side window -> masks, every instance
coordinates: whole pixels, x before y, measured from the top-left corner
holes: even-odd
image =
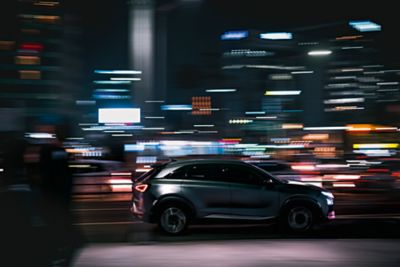
[[[166,174],[165,178],[176,179],[184,179],[186,177],[187,173],[187,168],[186,166],[174,170],[167,175]]]
[[[186,174],[187,166],[181,167],[173,166],[175,167],[168,167],[164,169],[163,169],[157,174],[155,178],[166,178],[177,179],[181,179],[185,178]]]
[[[216,164],[197,164],[189,167],[187,179],[196,180],[217,181],[223,181],[222,172],[222,167]]]
[[[224,179],[233,183],[237,183],[255,185],[262,185],[263,181],[263,177],[262,177],[250,168],[246,166],[234,165],[225,165],[224,169],[223,170],[224,175]]]

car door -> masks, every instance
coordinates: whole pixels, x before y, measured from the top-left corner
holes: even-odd
[[[272,184],[266,184],[265,181],[270,179],[267,174],[263,174],[250,166],[238,164],[225,164],[223,171],[225,180],[231,182],[231,210],[232,216],[245,219],[266,219],[277,215],[279,208],[279,194]]]
[[[194,204],[196,208],[198,217],[219,218],[230,214],[230,184],[222,180],[221,181],[222,167],[218,164],[211,164],[213,163],[200,164],[202,163],[189,166],[186,177],[181,183],[182,194]]]

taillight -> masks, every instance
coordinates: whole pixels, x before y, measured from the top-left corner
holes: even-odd
[[[149,186],[148,184],[139,184],[141,185],[136,185],[134,188],[134,190],[141,192],[145,192]]]
[[[400,172],[398,171],[394,171],[396,172],[392,172],[392,175],[398,177],[400,177]]]
[[[371,168],[367,170],[367,172],[384,173],[389,172],[389,169],[385,168]]]

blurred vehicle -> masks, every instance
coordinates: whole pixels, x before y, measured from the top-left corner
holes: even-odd
[[[198,159],[179,161],[154,166],[152,170],[136,180],[133,186],[133,198],[131,212],[141,220],[152,223],[157,223],[164,232],[174,235],[181,234],[187,228],[188,224],[205,220],[222,219],[232,222],[237,220],[250,222],[277,219],[288,230],[295,232],[303,232],[308,230],[316,223],[334,217],[333,204],[333,194],[320,188],[293,181],[289,182],[276,178],[262,169],[242,161],[214,159],[202,160]]]
[[[123,163],[118,161],[104,160],[86,159],[81,160],[71,161],[69,165],[75,177],[76,176],[95,176],[106,175],[110,174],[110,172],[124,168],[123,167]]]
[[[355,181],[355,185],[358,189],[373,190],[385,190],[400,189],[400,159],[392,158],[390,159],[379,159],[375,160],[375,164],[371,165],[367,168],[366,172],[362,173],[361,178]]]
[[[132,177],[132,172],[125,169],[122,162],[116,161],[105,160],[83,159],[83,160],[70,161],[69,166],[72,171],[74,177],[73,182],[73,193],[77,194],[98,193],[121,192],[131,192],[132,184],[131,175]]]
[[[295,181],[299,181],[320,187],[324,187],[329,188],[323,181],[323,176],[321,175],[321,171],[317,169],[315,162],[308,161],[306,162],[288,162],[273,160],[265,160],[267,161],[253,162],[248,162],[272,174],[276,177],[282,180]]]
[[[245,162],[256,166],[268,172],[281,179],[290,180],[295,180],[300,181],[301,179],[301,174],[298,170],[293,169],[291,164],[287,162],[278,160],[265,160],[259,161],[247,160],[249,161],[245,161]]]

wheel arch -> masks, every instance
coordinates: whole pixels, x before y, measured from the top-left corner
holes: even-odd
[[[178,205],[181,207],[185,209],[185,210],[191,218],[195,217],[196,213],[195,207],[189,200],[184,197],[178,195],[173,194],[164,196],[158,200],[157,201],[154,205],[152,214],[153,213],[156,219],[158,217],[162,209],[163,208],[170,205]]]
[[[322,208],[318,202],[317,200],[307,197],[299,196],[295,196],[287,199],[283,202],[280,211],[280,216],[284,214],[289,208],[294,206],[297,205],[302,205],[307,207],[311,209],[312,213],[315,215],[317,220],[320,220],[323,216]]]

